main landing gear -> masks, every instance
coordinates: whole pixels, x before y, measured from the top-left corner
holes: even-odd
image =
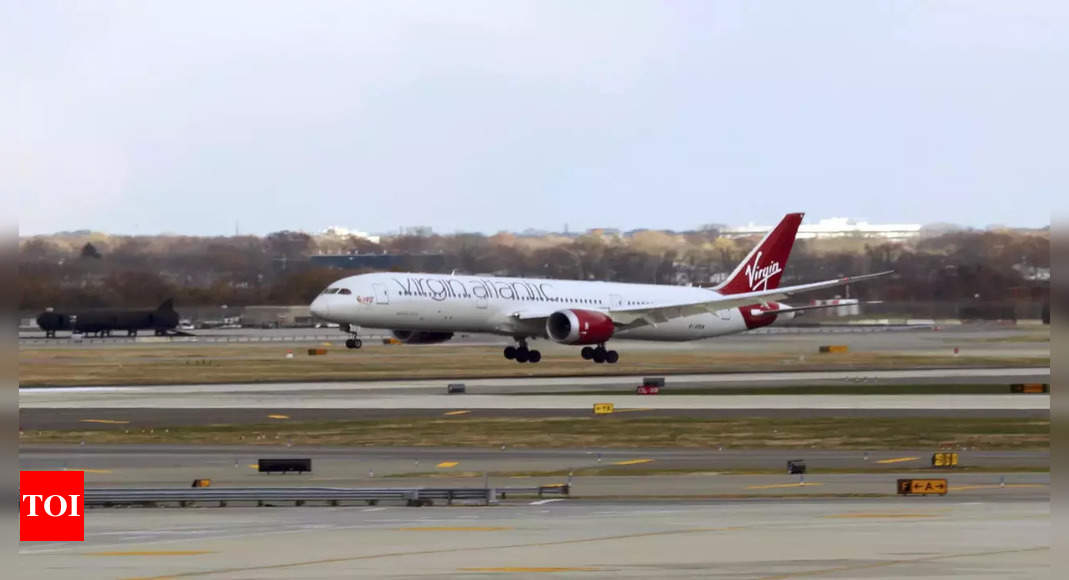
[[[617,351],[613,350],[606,350],[604,343],[595,347],[586,346],[582,348],[581,353],[582,358],[586,360],[592,360],[596,363],[608,363],[613,364],[619,361],[619,355]]]
[[[514,360],[519,363],[538,363],[541,359],[541,355],[540,351],[533,349],[529,349],[525,339],[517,339],[518,346],[509,346],[505,348],[503,353],[505,358],[510,360]]]

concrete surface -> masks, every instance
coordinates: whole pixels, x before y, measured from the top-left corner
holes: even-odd
[[[1014,500],[995,503],[957,500],[951,496],[880,499],[639,502],[534,501],[494,507],[410,508],[401,507],[146,509],[89,510],[85,544],[22,544],[18,567],[27,578],[351,578],[355,577],[432,578],[540,577],[731,578],[766,580],[793,578],[1049,578],[1050,510],[1047,501]]]

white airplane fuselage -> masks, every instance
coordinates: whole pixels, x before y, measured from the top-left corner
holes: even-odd
[[[611,313],[615,310],[648,306],[663,306],[707,301],[720,295],[713,290],[695,287],[571,280],[485,277],[416,273],[373,273],[346,277],[331,284],[311,305],[312,313],[322,319],[355,326],[401,330],[492,333],[520,337],[547,337],[544,316],[556,311],[572,309]],[[619,330],[611,338],[671,341],[685,341],[732,334],[775,322],[776,315],[752,316],[750,306],[675,318],[659,324]]]

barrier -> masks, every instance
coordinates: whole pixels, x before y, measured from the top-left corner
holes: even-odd
[[[298,459],[258,459],[258,472],[265,473],[279,472],[283,473],[290,472],[311,472],[311,458],[302,458]]]
[[[946,495],[948,490],[947,479],[898,479],[897,482],[898,495]]]
[[[824,345],[819,347],[819,353],[844,353],[848,352],[848,347],[845,345]]]
[[[931,463],[932,467],[937,467],[941,468],[950,467],[954,467],[958,465],[959,459],[958,453],[948,452],[937,452],[932,454]]]
[[[309,348],[307,352],[309,356],[323,355],[327,355],[327,348]]]
[[[530,487],[476,488],[323,488],[301,487],[279,488],[207,488],[189,489],[153,488],[102,488],[85,490],[84,502],[86,506],[105,507],[136,505],[151,506],[162,504],[176,504],[182,507],[215,502],[222,508],[233,502],[244,502],[262,506],[290,503],[296,506],[311,505],[337,506],[344,502],[359,502],[374,505],[381,501],[396,501],[409,506],[433,505],[436,500],[451,504],[455,501],[473,501],[488,505],[511,496],[543,496],[547,495],[570,496],[570,484],[553,484]]]
[[[194,479],[191,486],[193,488],[199,488],[210,487],[212,480],[210,479]]]

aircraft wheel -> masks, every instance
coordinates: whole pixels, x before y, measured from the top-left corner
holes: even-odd
[[[515,359],[517,352],[517,348],[511,345],[504,348],[504,357],[509,360]]]
[[[581,349],[581,357],[585,360],[591,360],[593,357],[595,349],[591,347],[587,346]]]
[[[605,361],[608,363],[613,364],[617,363],[619,359],[619,355],[617,351],[613,350],[608,350],[605,354]]]
[[[345,340],[345,346],[349,349],[354,349],[355,347],[355,340],[351,338]]]
[[[593,354],[592,359],[595,363],[601,364],[606,362],[606,352],[602,349],[596,349]]]
[[[530,350],[528,354],[528,361],[531,363],[538,363],[541,359],[541,355],[540,351],[536,350]]]
[[[530,352],[525,348],[518,348],[515,354],[515,358],[516,362],[521,363],[525,363],[529,361]]]
[[[353,347],[354,349],[358,349],[362,347],[362,340],[357,338],[351,340],[353,340]]]

